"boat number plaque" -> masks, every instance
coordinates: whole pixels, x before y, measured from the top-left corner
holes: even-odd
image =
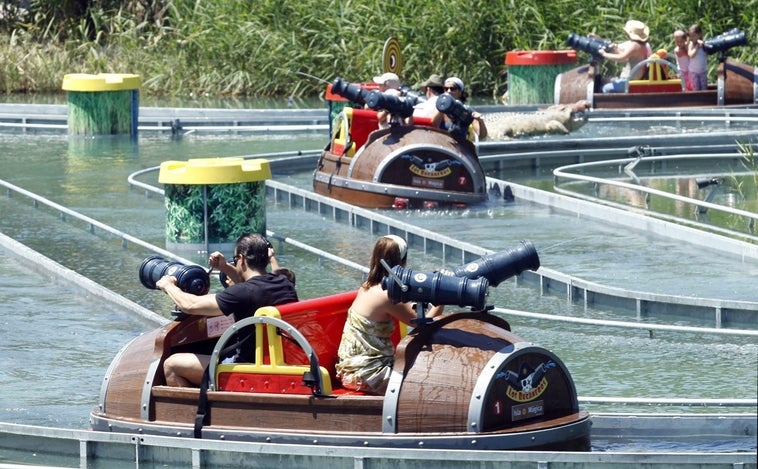
[[[533,402],[515,405],[511,409],[511,418],[513,422],[544,415],[544,404],[542,400],[538,400]]]

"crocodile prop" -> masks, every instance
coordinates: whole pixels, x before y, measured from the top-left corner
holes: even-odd
[[[489,136],[492,140],[505,140],[513,138],[550,134],[567,134],[581,127],[587,120],[587,111],[590,107],[590,103],[584,99],[573,104],[564,104],[552,105],[532,113],[510,112],[489,113],[482,116],[487,127]]]

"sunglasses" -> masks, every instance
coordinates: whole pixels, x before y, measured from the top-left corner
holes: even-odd
[[[454,87],[444,87],[444,90],[447,91],[455,91],[460,89],[456,86],[452,86]]]

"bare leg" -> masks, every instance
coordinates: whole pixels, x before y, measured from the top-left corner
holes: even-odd
[[[210,361],[210,355],[201,355],[189,353],[177,353],[168,357],[164,363],[164,371],[167,385],[172,386],[179,386],[183,387],[198,386],[202,379],[203,374]]]

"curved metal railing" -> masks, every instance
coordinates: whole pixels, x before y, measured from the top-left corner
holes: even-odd
[[[758,237],[754,233],[758,213],[727,206],[664,191],[638,184],[616,179],[597,177],[585,174],[593,169],[618,165],[621,172],[634,180],[636,176],[633,172],[635,166],[641,161],[653,164],[657,162],[669,162],[682,159],[693,160],[736,159],[737,155],[730,153],[728,154],[650,156],[573,164],[559,167],[553,170],[554,180],[554,190],[558,193],[605,205],[628,210],[630,206],[570,189],[574,185],[581,184],[604,185],[646,194],[646,199],[652,196],[659,197],[691,206],[694,212],[703,213],[709,210],[745,218],[746,233],[693,220],[644,209],[646,214],[666,220],[733,237],[758,244]],[[729,173],[731,176],[754,173],[746,171]],[[634,206],[635,211],[642,208]]]

